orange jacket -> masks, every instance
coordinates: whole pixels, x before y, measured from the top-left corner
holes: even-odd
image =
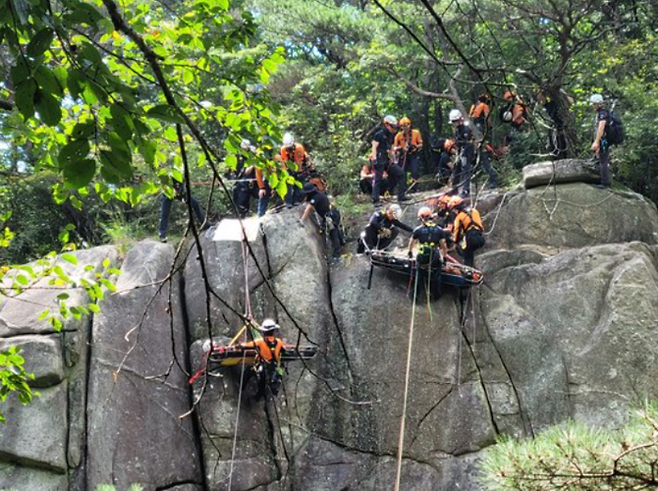
[[[512,112],[512,122],[518,126],[519,126],[526,122],[525,116],[527,113],[527,109],[523,101],[519,98],[517,102],[513,107]]]
[[[281,352],[284,347],[284,344],[282,340],[273,336],[266,336],[264,338],[241,344],[244,348],[256,348],[259,357],[267,362],[271,362],[274,360],[277,364],[280,363],[281,357]],[[272,350],[268,344],[268,341],[275,346]]]
[[[411,130],[411,134],[403,132],[397,133],[394,140],[394,146],[397,147],[406,148],[411,145],[415,145],[418,149],[422,148],[423,144],[422,137],[419,131],[415,129]]]
[[[308,156],[303,146],[298,143],[294,143],[294,151],[288,151],[289,147],[282,147],[280,153],[281,160],[284,162],[293,161],[298,165],[298,170],[301,170],[301,166],[306,160]]]
[[[485,119],[488,118],[490,111],[489,105],[483,102],[479,102],[476,104],[471,106],[469,114],[471,118],[476,119],[481,118]]]
[[[470,214],[465,210],[460,210],[455,219],[453,229],[453,242],[458,243],[461,238],[461,236],[473,228],[482,231],[484,230],[480,214],[475,208],[470,209]]]

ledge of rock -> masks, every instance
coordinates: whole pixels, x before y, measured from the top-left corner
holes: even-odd
[[[525,188],[531,188],[544,185],[570,183],[574,182],[595,183],[600,183],[600,176],[597,165],[593,162],[589,161],[574,159],[567,159],[563,160],[541,162],[534,164],[528,165],[523,168],[523,184]]]

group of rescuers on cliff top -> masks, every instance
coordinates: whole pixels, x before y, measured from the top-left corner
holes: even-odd
[[[414,228],[400,221],[402,210],[398,204],[392,203],[374,212],[359,239],[357,254],[386,250],[397,237],[400,229],[411,234],[408,249],[410,259],[416,247],[416,271],[419,286],[427,291],[427,296],[435,299],[440,296],[442,266],[450,248],[455,248],[463,258],[465,266],[474,267],[474,252],[485,245],[484,226],[479,212],[469,204],[471,171],[475,158],[473,131],[459,110],[453,109],[448,117],[454,128],[454,140],[443,140],[439,151],[457,156],[452,169],[452,189],[428,202],[418,210],[419,225]],[[362,172],[361,190],[370,190],[375,207],[379,208],[383,182],[389,191],[398,187],[397,202],[409,201],[406,193],[408,184],[407,173],[410,173],[412,186],[418,178],[418,153],[423,144],[419,131],[411,128],[411,121],[405,117],[398,122],[394,116],[388,115],[382,121],[382,127],[373,137],[369,165]],[[340,227],[340,213],[328,198],[324,182],[310,162],[303,146],[296,142],[292,134],[286,133],[280,153],[275,159],[282,163],[295,162],[297,171],[287,171],[303,184],[301,188],[289,184],[285,199],[286,206],[291,207],[300,203],[307,203],[298,224],[303,228],[314,211],[320,219],[320,230],[328,235],[332,246],[332,261],[338,261],[344,241]],[[278,335],[280,327],[273,319],[265,319],[259,327],[263,337],[241,345],[256,349],[259,361],[255,366],[259,377],[259,394],[264,395],[266,385],[274,396],[278,394],[283,371],[281,356],[284,345]],[[258,198],[258,217],[265,213],[271,191],[262,171],[254,166],[247,168],[239,165],[235,173],[234,200],[240,213],[248,213],[251,196]],[[608,169],[609,146],[606,142],[606,130],[611,118],[601,95],[595,93],[590,99],[596,113],[594,138],[592,148],[600,163],[601,186],[610,187],[610,178]],[[505,98],[510,100],[511,119],[518,127],[524,123],[526,113],[521,99],[508,92]],[[488,100],[482,97],[469,113],[476,126],[488,117]],[[479,161],[489,176],[489,187],[497,188],[497,177],[488,158]],[[248,140],[242,140],[243,151],[255,151]]]

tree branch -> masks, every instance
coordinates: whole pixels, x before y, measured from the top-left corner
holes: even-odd
[[[390,66],[384,68],[387,72],[393,75],[403,82],[410,90],[419,95],[430,98],[435,99],[442,99],[451,101],[456,102],[454,96],[452,95],[442,93],[438,93],[425,90],[419,87],[411,81],[402,75],[392,67]]]
[[[14,107],[14,105],[10,102],[6,100],[0,100],[0,109],[7,111],[12,111]]]

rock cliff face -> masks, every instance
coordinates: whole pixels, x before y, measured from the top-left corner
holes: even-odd
[[[299,209],[266,216],[258,239],[244,252],[238,242],[213,242],[211,230],[176,262],[173,247],[149,241],[138,244],[123,258],[110,247],[79,252],[79,264],[99,264],[107,257],[121,267],[116,293],[104,303],[102,313],[54,333],[37,320],[40,311],[55,300],[46,290],[0,303],[0,347],[20,344],[41,396],[30,406],[2,405],[10,421],[0,429],[0,490],[93,490],[98,483],[114,483],[121,490],[140,482],[146,490],[322,491],[391,489],[394,481],[412,308],[407,278],[375,271],[372,290],[367,288],[370,267],[367,257],[350,255],[340,265],[326,267],[323,240],[312,226],[298,227]],[[639,195],[609,191],[574,182],[482,196],[478,204],[490,232],[486,248],[477,257],[477,265],[486,272],[486,282],[466,296],[447,288],[439,302],[416,304],[401,488],[424,490],[477,490],[477,463],[481,452],[500,435],[531,436],[545,427],[573,418],[605,426],[619,425],[632,398],[658,396],[658,211]],[[203,342],[210,337],[231,338],[241,326],[238,314],[245,312],[245,263],[253,316],[277,318],[286,339],[319,346],[319,355],[307,364],[290,364],[281,395],[274,401],[256,400],[253,381],[247,384],[239,402],[240,370],[236,368],[191,389],[187,375],[198,367]],[[413,224],[417,205],[407,207],[403,221]],[[197,398],[199,403],[192,415],[185,415]],[[543,182],[534,168],[533,180]]]

